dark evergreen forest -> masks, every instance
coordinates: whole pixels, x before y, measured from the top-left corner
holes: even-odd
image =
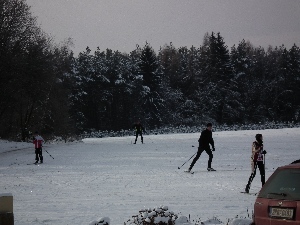
[[[147,130],[157,127],[187,125],[199,126],[209,122],[230,125],[234,124],[263,123],[274,121],[286,122],[290,121],[299,122],[300,102],[300,48],[295,45],[288,49],[284,46],[264,48],[254,46],[248,41],[242,40],[236,45],[229,48],[220,33],[211,32],[204,35],[201,46],[181,47],[177,48],[170,43],[165,45],[156,53],[147,41],[144,46],[137,46],[131,53],[123,53],[109,49],[93,51],[88,47],[76,57],[71,50],[71,41],[57,44],[37,26],[36,18],[32,16],[25,0],[0,0],[0,137],[25,139],[29,131],[38,130],[45,134],[67,136],[93,130],[113,130],[130,129],[134,121],[139,117]]]

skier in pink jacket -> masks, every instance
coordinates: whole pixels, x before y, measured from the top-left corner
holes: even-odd
[[[252,143],[252,149],[251,162],[252,172],[250,176],[247,184],[245,190],[246,193],[249,193],[250,187],[253,180],[256,174],[256,172],[257,166],[260,172],[261,178],[262,187],[265,183],[265,170],[264,159],[266,153],[268,153],[264,150],[263,149],[263,138],[262,134],[256,134],[255,138],[257,140]]]

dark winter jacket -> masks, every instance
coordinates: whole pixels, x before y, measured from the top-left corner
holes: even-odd
[[[210,148],[209,144],[211,144],[211,145],[214,150],[214,141],[212,137],[212,132],[210,130],[206,129],[202,131],[200,137],[198,141],[199,143],[199,147],[202,151],[203,149],[205,150],[209,150]]]
[[[134,128],[136,132],[140,132],[145,131],[143,126],[141,125],[143,124],[137,123],[133,125],[133,129]]]

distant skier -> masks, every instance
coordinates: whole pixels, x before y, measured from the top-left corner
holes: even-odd
[[[136,120],[138,121],[133,125],[134,130],[135,128],[135,132],[136,138],[134,144],[136,144],[136,142],[139,134],[141,137],[141,141],[143,144],[143,132],[145,132],[145,130],[143,126],[140,122],[140,120]]]
[[[207,170],[210,171],[216,171],[211,166],[213,155],[212,151],[215,151],[214,141],[212,137],[212,124],[210,123],[208,123],[205,130],[202,131],[200,137],[198,141],[199,143],[198,151],[189,168],[188,171],[189,172],[191,171],[194,165],[201,155],[204,150],[208,155],[209,157]],[[213,146],[212,147],[212,150],[211,150],[209,145]]]
[[[33,138],[33,143],[35,147],[35,152],[36,156],[35,160],[37,161],[34,163],[38,163],[39,159],[41,164],[42,162],[43,164],[42,148],[42,147],[44,140],[38,133],[37,131],[36,131]]]
[[[245,190],[246,193],[249,193],[250,187],[253,180],[256,174],[256,170],[258,166],[259,169],[261,177],[261,179],[262,187],[265,183],[265,172],[264,159],[266,152],[267,151],[263,150],[263,138],[262,134],[256,134],[255,138],[257,140],[252,143],[252,149],[251,162],[252,172],[250,176],[247,184]]]

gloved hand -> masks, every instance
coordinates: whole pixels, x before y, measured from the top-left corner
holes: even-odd
[[[212,151],[215,151],[215,147],[214,148],[213,146]]]
[[[267,154],[267,151],[265,150],[263,150],[262,154]]]

